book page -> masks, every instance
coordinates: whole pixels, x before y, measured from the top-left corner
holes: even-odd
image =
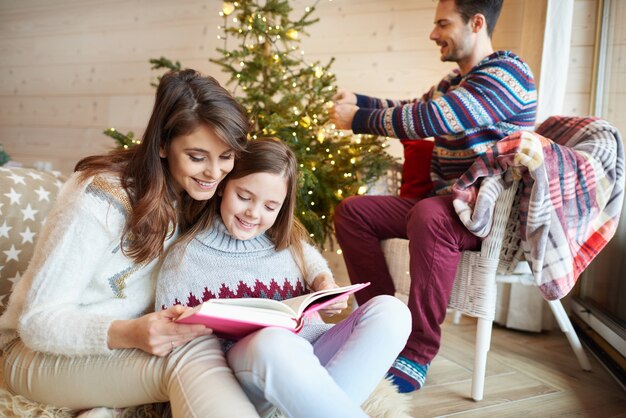
[[[289,306],[280,301],[264,298],[232,298],[230,299],[212,299],[204,303],[209,303],[232,306],[239,306],[247,309],[252,308],[275,311],[289,316],[294,318],[298,316],[295,311]],[[308,295],[298,297],[301,298]]]
[[[371,284],[368,282],[330,289],[323,290],[294,298],[283,300],[282,303],[288,306],[296,313],[295,317],[298,318],[313,305],[319,305],[310,310],[313,312],[324,308],[343,296],[349,295]]]

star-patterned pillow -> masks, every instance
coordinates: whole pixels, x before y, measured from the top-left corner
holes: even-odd
[[[0,167],[0,314],[4,311],[7,302],[12,289],[19,280],[26,269],[33,254],[34,245],[42,225],[55,199],[62,184],[62,178],[58,172],[45,172],[29,168],[5,167]]]

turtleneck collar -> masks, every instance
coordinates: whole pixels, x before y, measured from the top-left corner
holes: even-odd
[[[247,253],[261,251],[274,250],[275,245],[265,233],[249,240],[240,240],[232,236],[227,229],[219,216],[213,222],[212,227],[208,230],[204,231],[196,236],[195,239],[208,247],[219,251],[231,253]]]

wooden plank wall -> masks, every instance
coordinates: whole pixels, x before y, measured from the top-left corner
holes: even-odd
[[[221,21],[217,13],[221,2],[205,0],[187,0],[183,2],[130,0],[3,0],[0,4],[0,53],[3,58],[0,68],[0,142],[15,160],[28,164],[43,160],[52,162],[52,166],[68,173],[80,157],[104,151],[112,146],[113,141],[100,133],[111,125],[122,131],[132,130],[139,134],[147,122],[153,101],[154,89],[149,85],[156,75],[150,71],[149,58],[164,55],[206,72],[218,73],[206,59],[217,47],[216,28]]]
[[[609,70],[611,75],[606,89],[609,95],[607,105],[605,111],[607,119],[613,123],[621,132],[624,140],[626,137],[626,1],[613,0],[610,15],[613,25],[613,31],[609,47],[612,59]]]
[[[109,149],[114,142],[100,133],[111,126],[123,131],[131,130],[140,135],[151,110],[154,91],[150,84],[157,74],[149,70],[148,59],[163,55],[214,76],[223,82],[226,77],[207,61],[223,41],[217,40],[221,0],[186,0],[178,2],[166,0],[0,0],[0,142],[15,160],[30,166],[38,161],[49,161],[55,169],[68,173],[79,158]],[[440,62],[437,48],[428,38],[431,29],[435,4],[432,0],[319,0],[317,14],[322,20],[310,28],[310,38],[303,38],[302,47],[309,60],[326,62],[332,56],[337,57],[333,68],[341,87],[374,95],[396,98],[418,96],[451,68],[450,64]],[[595,0],[576,0],[575,24],[571,67],[567,101],[569,113],[587,113],[592,50]],[[498,48],[507,48],[519,53],[525,38],[519,18],[533,9],[523,0],[507,0],[493,40]],[[315,0],[293,0],[294,12],[298,13]],[[397,141],[392,141],[391,154],[402,155]]]
[[[590,114],[592,77],[596,24],[597,0],[575,0],[575,7],[573,19],[570,56],[570,61],[564,105],[564,113],[570,115],[583,115]]]

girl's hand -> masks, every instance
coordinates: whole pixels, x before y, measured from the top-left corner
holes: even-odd
[[[323,290],[327,289],[331,289],[339,287],[331,276],[326,273],[322,273],[314,279],[311,287],[315,291]],[[348,304],[347,304],[349,296],[346,295],[345,297],[341,298],[334,303],[330,305],[319,311],[322,315],[328,316],[332,316],[337,314],[341,312],[347,308]]]
[[[164,310],[150,313],[138,318],[129,320],[117,320],[112,322],[108,332],[108,344],[110,349],[121,348],[137,348],[150,354],[158,356],[166,356],[175,348],[182,345],[199,336],[212,334],[212,330],[201,325],[180,324],[173,321],[180,315],[190,308],[177,305]]]

